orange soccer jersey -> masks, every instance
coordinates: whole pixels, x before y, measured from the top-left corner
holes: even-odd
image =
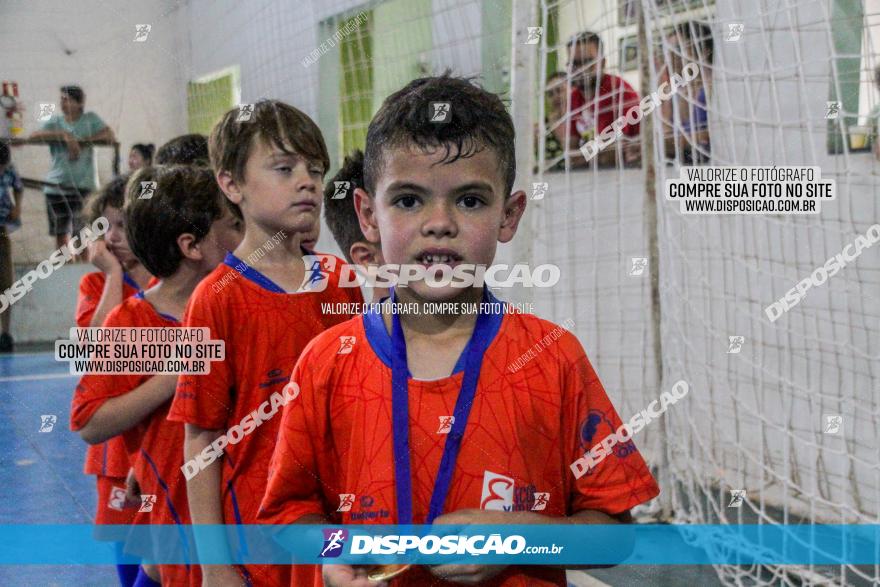
[[[142,506],[133,521],[137,524],[190,524],[185,481],[182,473],[184,432],[183,425],[165,419],[171,404],[170,399],[137,425],[120,435],[124,442],[129,462],[134,469],[146,507]],[[93,415],[108,399],[128,393],[148,380],[150,375],[130,374],[126,375],[90,374],[82,378],[75,394],[71,418],[71,429],[77,430],[83,427]],[[158,313],[140,293],[125,300],[110,313],[104,323],[104,327],[180,327],[179,322],[172,317]],[[163,585],[185,585],[188,581],[186,566],[163,565],[161,569]]]
[[[103,443],[88,446],[84,466],[84,473],[97,475],[98,500],[95,524],[122,524],[131,523],[131,510],[121,510],[120,491],[124,489],[125,480],[129,469],[129,464],[122,438],[118,436]],[[107,277],[101,270],[84,275],[80,282],[75,317],[77,326],[83,328],[90,326],[103,292]],[[124,274],[122,297],[126,299],[137,293],[140,289],[137,284],[128,274]]]
[[[328,328],[352,316],[322,313],[322,303],[361,303],[362,297],[358,288],[338,288],[340,270],[312,275],[319,281],[327,282],[311,291],[287,293],[261,273],[250,267],[230,253],[222,263],[197,286],[187,307],[183,323],[189,327],[210,327],[212,340],[225,340],[225,361],[212,363],[210,375],[180,375],[169,418],[207,429],[226,431],[268,400],[273,393],[282,391],[301,352],[314,337]],[[281,414],[266,421],[236,444],[230,444],[224,449],[221,493],[226,524],[254,524],[265,488],[268,469]],[[288,580],[273,576],[288,569],[246,568],[256,585],[274,585]],[[341,260],[331,257],[337,269],[342,264]]]
[[[622,424],[576,337],[566,332],[518,370],[508,367],[557,327],[532,315],[496,313],[490,317],[475,395],[442,512],[472,508],[515,511],[538,509],[544,515],[558,517],[589,509],[618,514],[659,494],[659,488],[632,442],[625,443],[588,474],[576,480],[568,465]],[[299,399],[286,406],[260,516],[266,523],[289,524],[307,514],[323,514],[336,523],[396,524],[398,520],[392,423],[392,342],[380,315],[372,312],[331,329],[313,341],[298,362],[291,379],[301,387]],[[433,381],[408,380],[409,426],[413,523],[424,524],[463,377],[463,360],[451,376]],[[566,584],[564,571],[540,567],[510,567],[487,584],[510,586]],[[443,584],[419,566],[395,579],[394,585]]]

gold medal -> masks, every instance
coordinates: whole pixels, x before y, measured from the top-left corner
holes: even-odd
[[[372,581],[383,581],[388,580],[401,574],[412,566],[408,564],[388,564],[386,565],[377,565],[371,568],[368,572],[368,579]]]

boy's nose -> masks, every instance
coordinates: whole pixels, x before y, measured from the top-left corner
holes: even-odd
[[[454,236],[457,232],[457,225],[454,218],[453,210],[444,203],[431,206],[426,209],[427,217],[423,224],[423,234],[437,237],[442,236]]]

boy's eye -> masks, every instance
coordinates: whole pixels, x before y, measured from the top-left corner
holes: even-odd
[[[459,204],[465,208],[471,209],[480,207],[484,204],[483,200],[479,196],[473,195],[465,195],[459,199]]]
[[[287,165],[286,165],[275,167],[276,171],[280,171],[286,173],[288,173],[292,171],[292,167],[291,167]]]
[[[324,171],[322,166],[321,166],[314,165],[309,167],[309,172],[315,174],[319,175],[323,175]]]
[[[418,197],[413,195],[405,195],[398,198],[394,203],[395,206],[407,209],[415,207],[418,203]]]

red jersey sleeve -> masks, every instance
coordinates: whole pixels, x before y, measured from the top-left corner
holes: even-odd
[[[570,94],[570,109],[569,114],[570,134],[574,137],[579,137],[579,131],[577,127],[577,123],[580,117],[584,116],[584,108],[586,104],[586,101],[582,93],[579,89],[572,87]]]
[[[102,272],[92,272],[82,277],[79,286],[79,290],[75,314],[75,321],[78,327],[89,327],[103,292],[105,277]]]
[[[562,438],[570,445],[570,458],[566,465],[574,462],[620,427],[622,422],[580,344],[570,332],[559,341],[563,350],[562,385],[565,402],[574,409],[563,411]],[[579,478],[569,469],[565,475],[570,482],[569,514],[588,509],[601,511],[610,515],[618,514],[659,495],[659,488],[641,455],[631,440],[616,445],[606,457]]]
[[[322,480],[326,481],[331,479],[332,458],[328,458],[329,449],[319,453],[319,447],[332,448],[331,432],[329,428],[326,383],[327,379],[318,374],[321,353],[314,353],[315,345],[322,337],[317,337],[306,349],[300,357],[291,376],[291,381],[299,385],[299,396],[284,406],[279,432],[269,468],[267,488],[260,507],[259,521],[269,524],[290,524],[307,514],[327,515],[329,511],[322,492]]]
[[[72,430],[79,430],[85,426],[94,414],[108,399],[125,394],[141,384],[146,376],[137,374],[124,375],[106,374],[85,374],[80,380],[75,392],[71,407],[70,425]],[[115,307],[104,321],[104,327],[129,327],[135,323],[128,314],[124,305]]]
[[[181,374],[178,378],[176,390],[167,419],[194,425],[204,429],[218,430],[226,428],[233,401],[232,397],[234,381],[233,360],[227,347],[225,361],[215,361],[211,363],[210,373],[202,375]],[[184,327],[210,327],[211,339],[227,341],[228,325],[226,313],[231,307],[220,304],[221,296],[215,294],[204,280],[193,294],[186,308],[182,323]],[[260,349],[251,349],[251,352],[260,352]]]

